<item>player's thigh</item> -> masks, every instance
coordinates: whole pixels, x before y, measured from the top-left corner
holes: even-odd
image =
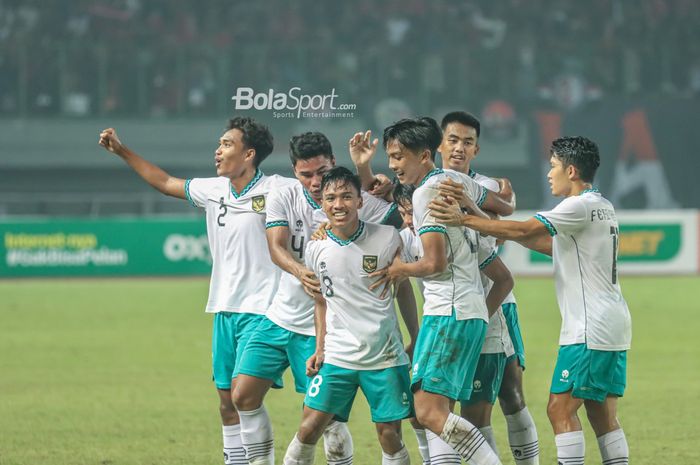
[[[306,392],[310,379],[306,374],[306,361],[315,353],[316,347],[316,340],[315,336],[309,336],[295,333],[291,338],[287,348],[287,356],[293,376],[295,385],[295,390],[300,393]]]
[[[307,388],[304,404],[312,409],[327,413],[333,414],[336,420],[344,422],[348,421],[350,413],[359,384],[359,378],[358,371],[343,368],[326,363],[324,363],[318,374],[311,379]]]
[[[486,322],[480,319],[458,320],[453,316],[425,316],[418,338],[414,354],[413,377],[412,381],[414,391],[419,385],[422,390],[447,397],[454,400],[467,397],[470,390],[487,327]]]
[[[509,357],[509,363],[511,358],[517,360],[517,362],[523,371],[525,368],[525,354],[524,343],[518,317],[517,306],[515,303],[507,303],[502,305],[502,309],[511,341],[514,349],[514,354]]]
[[[289,364],[287,353],[287,348],[294,333],[279,326],[264,316],[248,339],[243,346],[243,350],[235,371],[240,374],[271,381],[273,387],[278,388],[282,386],[282,376]],[[248,379],[245,383],[249,384],[253,381]],[[237,389],[240,389],[240,382],[237,382]]]
[[[217,388],[221,390],[229,390],[231,387],[231,381],[235,366],[236,351],[235,338],[235,328],[236,314],[231,312],[220,312],[214,314],[213,320],[212,337],[212,365],[213,379]]]
[[[401,420],[413,416],[413,399],[409,374],[409,369],[408,365],[404,365],[378,370],[364,370],[359,372],[360,386],[369,404],[372,421],[376,423],[387,423]]]

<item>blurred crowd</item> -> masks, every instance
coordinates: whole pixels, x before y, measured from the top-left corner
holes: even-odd
[[[689,98],[700,95],[700,0],[406,0],[337,2],[310,0],[269,0],[258,2],[219,0],[0,0],[0,115],[46,115],[85,116],[96,115],[153,116],[225,114],[231,111],[230,97],[239,86],[285,91],[297,85],[308,93],[327,93],[332,87],[347,100],[364,106],[391,97],[404,102],[413,110],[422,111],[460,99],[478,104],[501,98],[521,107],[549,100],[564,108],[608,95],[670,95]]]

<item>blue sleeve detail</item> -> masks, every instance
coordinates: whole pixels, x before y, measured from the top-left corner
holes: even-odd
[[[497,258],[498,254],[497,250],[494,250],[490,256],[480,264],[479,265],[479,269],[482,270],[486,267]]]
[[[190,203],[192,205],[196,207],[197,207],[196,203],[193,200],[190,193],[190,184],[192,180],[193,179],[187,179],[185,183],[185,194],[187,199]]]
[[[476,203],[477,206],[481,208],[485,201],[487,197],[488,191],[489,190],[483,187],[481,188],[482,192],[479,198]]]
[[[418,229],[418,235],[421,235],[425,233],[432,232],[436,232],[440,233],[447,234],[447,230],[445,227],[441,226],[425,226]]]
[[[545,217],[542,215],[538,213],[533,217],[543,223],[552,237],[556,235],[557,231],[553,224]]]
[[[290,224],[286,221],[274,221],[270,222],[266,222],[266,229],[268,229],[276,227],[283,227],[281,226],[288,227],[289,225]]]

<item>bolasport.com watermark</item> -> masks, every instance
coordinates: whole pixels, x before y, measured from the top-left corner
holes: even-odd
[[[330,93],[324,94],[305,94],[300,87],[292,87],[286,92],[278,92],[273,89],[268,89],[262,92],[257,92],[251,87],[238,87],[232,99],[235,103],[235,110],[266,110],[273,111],[273,117],[278,119],[291,118],[352,118],[356,109],[356,104],[348,103],[339,103],[335,88],[331,89]]]

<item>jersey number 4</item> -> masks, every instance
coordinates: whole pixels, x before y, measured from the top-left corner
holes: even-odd
[[[612,284],[617,284],[617,278],[618,280],[617,271],[617,261],[619,238],[619,231],[618,227],[612,226],[610,228],[610,234],[612,237],[613,244],[612,263]]]
[[[291,248],[294,252],[298,253],[300,259],[303,259],[304,244],[305,238],[303,235],[298,236],[294,235],[292,235],[291,240]],[[297,244],[297,238],[299,243]]]

